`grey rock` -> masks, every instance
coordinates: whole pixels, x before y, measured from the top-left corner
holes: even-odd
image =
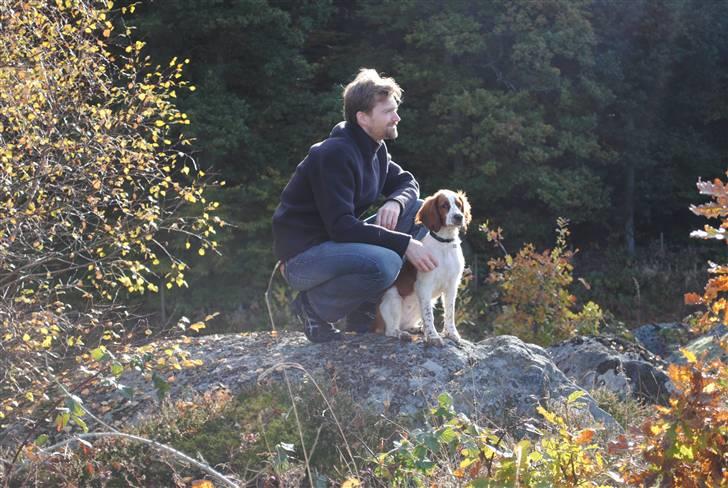
[[[263,382],[283,380],[283,370],[291,381],[300,383],[306,380],[307,374],[326,380],[334,379],[338,389],[347,391],[359,403],[388,416],[413,415],[436,403],[438,395],[445,392],[452,394],[456,410],[476,419],[486,418],[503,426],[506,419],[540,418],[536,411],[538,405],[560,400],[580,389],[557,368],[543,348],[525,343],[513,336],[498,336],[475,343],[464,341],[458,346],[447,341],[445,348],[425,347],[422,342],[408,343],[377,335],[350,336],[340,343],[310,344],[300,333],[284,332],[273,338],[269,333],[206,336],[178,345],[190,353],[190,357],[204,359],[204,365],[180,371],[171,385],[173,396],[205,392],[222,386],[234,393],[241,392]],[[136,403],[124,402],[117,393],[111,392],[107,396],[124,411],[124,417],[133,419],[155,407],[154,392],[150,384],[134,372],[126,372],[119,381],[138,390]],[[610,431],[622,429],[587,393],[580,399],[593,419],[604,424]],[[158,347],[168,347],[173,344],[166,342]]]
[[[694,337],[687,324],[676,322],[671,322],[667,323],[651,323],[640,326],[632,331],[635,338],[641,345],[654,354],[666,358],[676,351],[680,346],[686,343]]]
[[[728,362],[728,353],[720,346],[720,342],[728,340],[728,327],[723,324],[719,324],[706,333],[697,337],[685,345],[684,348],[692,352],[700,359],[706,361],[710,361],[714,359],[719,359],[724,362]],[[675,363],[684,363],[686,359],[680,350],[676,350],[666,359],[670,362]]]
[[[589,390],[599,387],[605,388],[624,398],[630,396],[654,403],[666,404],[673,387],[669,379],[662,369],[666,362],[640,346],[616,337],[604,337],[579,336],[548,348],[548,352],[557,367],[582,387]]]

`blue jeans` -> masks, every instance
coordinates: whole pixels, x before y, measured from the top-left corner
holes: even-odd
[[[366,302],[377,302],[382,295],[394,282],[399,273],[404,261],[397,253],[387,248],[370,244],[327,241],[308,249],[286,261],[284,275],[290,286],[297,291],[306,291],[309,303],[321,319],[331,322],[339,320]],[[423,226],[414,224],[414,217],[424,201],[418,200],[409,205],[400,215],[396,230],[410,235],[417,239],[422,239],[427,231]],[[372,216],[364,222],[373,223],[376,216]]]

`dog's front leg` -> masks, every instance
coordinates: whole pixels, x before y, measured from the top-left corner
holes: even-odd
[[[426,343],[437,346],[443,346],[444,342],[436,330],[434,324],[434,317],[432,299],[433,291],[431,286],[427,283],[419,283],[426,280],[418,280],[415,286],[418,299],[421,310],[423,324],[424,340]]]
[[[444,312],[444,321],[443,336],[451,338],[455,343],[460,343],[461,338],[455,326],[455,307],[457,291],[457,285],[453,286],[448,286],[448,287],[442,297],[442,301]]]

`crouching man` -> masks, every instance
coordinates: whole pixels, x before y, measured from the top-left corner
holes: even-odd
[[[383,78],[373,69],[363,69],[343,91],[345,121],[334,126],[328,138],[312,146],[307,156],[298,166],[282,193],[280,202],[273,217],[274,253],[284,265],[283,273],[290,286],[299,292],[292,304],[292,310],[300,322],[307,338],[314,343],[340,339],[341,333],[333,323],[346,316],[347,329],[357,332],[367,331],[373,321],[376,303],[387,288],[393,284],[406,258],[420,271],[430,271],[438,265],[433,256],[419,241],[427,231],[413,222],[422,202],[419,198],[419,185],[411,174],[392,161],[384,141],[398,137],[398,106],[403,92],[392,78]],[[385,200],[375,216],[363,221],[360,217],[382,195]]]

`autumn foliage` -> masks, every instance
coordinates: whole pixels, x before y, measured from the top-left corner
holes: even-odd
[[[688,362],[684,365],[670,365],[668,373],[678,392],[671,396],[668,407],[656,406],[657,415],[643,424],[640,434],[635,440],[634,452],[641,455],[647,466],[625,464],[625,481],[638,486],[654,486],[659,482],[661,486],[699,487],[728,485],[728,394],[728,369],[720,359],[709,362],[699,361],[692,352],[684,351]]]
[[[641,461],[633,464],[628,460],[623,467],[626,481],[639,486],[678,486],[687,488],[709,486],[728,486],[728,368],[720,357],[710,360],[698,357],[690,350],[683,350],[686,364],[671,364],[667,372],[676,389],[667,407],[657,406],[657,415],[646,422],[628,450]],[[709,267],[710,278],[702,296],[691,292],[685,296],[686,303],[703,305],[705,310],[694,323],[695,332],[706,332],[718,324],[725,323],[728,316],[725,294],[728,290],[728,266],[710,262]],[[695,214],[720,220],[719,226],[705,225],[703,230],[692,232],[693,237],[725,241],[728,225],[728,187],[718,178],[713,183],[700,181],[697,185],[700,193],[712,197],[712,202],[690,207]],[[728,351],[728,343],[724,336],[719,345],[723,350]],[[627,448],[625,443],[616,448]]]
[[[489,261],[490,273],[489,280],[497,284],[500,293],[499,300],[502,307],[495,320],[496,332],[515,335],[525,341],[545,346],[568,338],[577,333],[596,333],[602,316],[601,308],[592,302],[586,303],[580,311],[575,310],[576,298],[567,288],[573,283],[573,267],[572,262],[574,251],[567,249],[568,223],[565,219],[558,219],[556,247],[539,253],[532,244],[527,244],[514,256],[508,253],[502,245],[502,233],[500,229],[495,230],[483,227],[489,241],[493,242],[503,250],[505,257]]]
[[[728,290],[728,265],[709,262],[708,272],[711,276],[706,285],[703,294],[689,293],[685,295],[685,304],[702,305],[707,307],[706,313],[702,315],[695,325],[698,331],[705,331],[720,323],[728,323],[728,302],[725,295]],[[699,205],[691,205],[690,210],[697,215],[712,219],[717,219],[719,222],[717,226],[706,224],[702,230],[693,231],[690,236],[703,239],[715,239],[728,244],[728,186],[718,178],[712,182],[700,181],[696,184],[700,193],[711,197],[712,201]]]
[[[9,0],[0,3],[0,234],[0,428],[21,415],[30,419],[40,402],[58,406],[57,429],[64,429],[70,418],[83,428],[81,398],[75,397],[64,407],[54,399],[63,384],[57,365],[80,363],[97,379],[107,374],[114,380],[132,361],[132,356],[117,357],[120,345],[146,330],[135,331],[130,310],[124,306],[129,296],[185,285],[186,263],[175,253],[173,242],[185,242],[201,254],[216,247],[213,234],[223,224],[214,214],[217,203],[205,200],[203,174],[186,151],[190,143],[179,130],[190,122],[175,106],[176,92],[195,89],[181,78],[185,62],[173,58],[165,67],[155,66],[143,55],[144,42],[132,40],[132,31],[122,25],[111,1],[73,0]]]

